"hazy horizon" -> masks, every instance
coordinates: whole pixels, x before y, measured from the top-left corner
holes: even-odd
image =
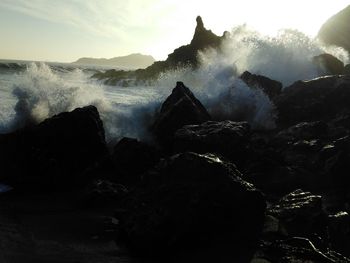
[[[0,0],[0,32],[2,39],[0,54],[0,59],[47,61],[60,62],[72,62],[82,57],[109,58],[137,53],[153,56],[157,60],[162,60],[177,47],[189,43],[192,37],[195,26],[195,19],[197,15],[201,15],[207,28],[219,35],[237,25],[245,23],[249,26],[265,34],[274,35],[279,29],[286,28],[296,29],[314,38],[322,24],[333,15],[348,5],[348,1],[340,0],[336,2],[311,0],[307,1],[300,0],[285,2],[274,0],[269,0],[262,2],[254,0],[237,2],[218,0],[214,2],[206,3],[195,0],[190,0],[181,5],[176,0],[150,0],[146,2],[139,0],[119,2],[115,0],[97,1],[65,0],[53,2],[46,0]]]

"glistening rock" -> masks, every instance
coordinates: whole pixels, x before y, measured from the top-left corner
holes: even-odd
[[[214,155],[208,154],[203,155],[188,152],[175,155],[160,162],[156,168],[144,176],[142,185],[130,193],[124,204],[124,212],[117,215],[120,220],[121,231],[131,247],[148,254],[157,255],[162,252],[166,253],[170,251],[175,252],[186,250],[190,251],[196,248],[215,244],[232,244],[232,249],[239,251],[239,247],[249,244],[254,244],[258,239],[263,223],[266,204],[262,193],[243,180],[240,173],[233,164],[223,161]]]

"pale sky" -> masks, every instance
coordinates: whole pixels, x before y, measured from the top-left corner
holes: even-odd
[[[176,48],[190,42],[196,25],[195,19],[197,15],[202,15],[205,27],[219,35],[235,26],[245,23],[249,26],[265,34],[273,34],[282,28],[290,28],[297,29],[313,37],[317,34],[320,27],[328,18],[350,4],[350,0],[291,0],[287,1],[279,0],[214,0],[108,0],[0,0],[0,59],[10,59],[71,62],[81,57],[103,57],[108,58],[125,55],[132,53],[140,53],[152,55],[158,60],[163,60]]]

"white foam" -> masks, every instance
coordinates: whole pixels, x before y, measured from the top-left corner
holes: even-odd
[[[247,120],[253,128],[266,129],[274,128],[275,114],[274,105],[261,90],[250,88],[238,78],[245,69],[255,74],[260,74],[282,82],[285,87],[297,80],[303,80],[318,77],[322,73],[312,61],[314,56],[327,52],[348,63],[349,59],[346,53],[341,48],[324,48],[317,40],[313,40],[299,32],[291,30],[284,30],[274,37],[264,36],[244,26],[239,26],[232,30],[229,37],[224,41],[221,53],[216,50],[209,49],[198,54],[200,61],[200,67],[195,70],[183,68],[161,74],[157,81],[150,87],[141,86],[124,88],[118,87],[107,87],[90,79],[86,73],[78,69],[72,70],[55,70],[51,67],[43,63],[33,63],[27,66],[26,70],[11,76],[11,80],[6,80],[6,87],[0,87],[1,94],[8,88],[9,93],[5,96],[1,96],[0,132],[8,132],[24,125],[29,122],[39,122],[58,113],[91,104],[97,107],[103,121],[108,139],[124,136],[136,137],[144,139],[148,137],[148,128],[151,124],[155,113],[163,101],[171,92],[177,81],[183,81],[204,105],[215,119]]]

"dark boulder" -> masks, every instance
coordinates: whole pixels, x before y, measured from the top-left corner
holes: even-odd
[[[205,153],[209,152],[222,155],[237,162],[244,157],[248,143],[250,134],[250,125],[246,122],[235,122],[227,120],[227,121],[218,122],[210,121],[197,125],[187,125],[176,131],[174,142],[174,148],[176,152],[192,151],[200,153]]]
[[[303,191],[299,189],[285,196],[268,209],[268,214],[273,216],[279,220],[281,225],[289,236],[297,236],[312,237],[316,234],[320,236],[325,235],[327,222],[327,218],[322,208],[322,197],[318,195],[313,195],[312,193]]]
[[[340,194],[347,195],[348,191],[348,187],[350,186],[350,179],[348,175],[349,174],[350,164],[349,162],[350,158],[350,136],[345,136],[347,137],[340,138],[334,141],[324,149],[322,158],[324,162],[323,170],[326,175],[328,175],[329,181],[334,187],[338,188]]]
[[[314,263],[347,263],[350,259],[347,258],[336,252],[332,250],[327,247],[320,247],[308,239],[301,237],[295,237],[287,239],[262,242],[260,249],[256,253],[251,263],[258,263],[262,262],[267,263],[299,263],[303,262]]]
[[[168,144],[173,137],[175,131],[185,125],[194,124],[199,124],[209,120],[211,118],[209,114],[205,108],[201,103],[185,85],[181,82],[177,82],[177,86],[173,89],[172,93],[165,101],[162,105],[159,113],[152,127],[152,131],[153,131],[157,139],[163,144]]]
[[[274,138],[275,141],[278,141],[286,143],[291,142],[295,143],[296,142],[302,140],[310,140],[327,138],[328,134],[328,126],[325,122],[321,121],[315,121],[313,122],[302,122],[292,126],[279,132],[278,133]]]
[[[350,98],[350,80],[349,76],[328,76],[306,81],[298,81],[283,90],[280,96],[275,99],[275,104],[278,111],[278,119],[277,121],[279,125],[291,125],[302,122],[319,121],[323,121],[327,122],[335,118],[338,114],[342,114],[344,111],[349,112],[350,108],[349,102]]]
[[[152,255],[158,255],[162,253],[177,253],[181,251],[193,251],[199,247],[205,247],[220,244],[232,244],[232,248],[239,252],[239,247],[243,247],[248,244],[253,245],[259,236],[263,223],[266,204],[263,195],[250,184],[241,179],[241,175],[234,165],[220,160],[217,156],[209,154],[203,155],[188,152],[175,155],[160,162],[155,169],[144,176],[142,185],[129,194],[124,204],[125,212],[117,215],[120,220],[121,231],[131,247],[139,251]]]
[[[303,170],[287,165],[281,161],[275,159],[268,156],[261,155],[257,160],[250,160],[250,164],[245,167],[244,173],[247,179],[255,185],[260,189],[270,198],[274,199],[279,198],[292,191],[305,185],[305,178],[308,178],[308,174]]]
[[[87,179],[81,178],[82,174],[92,165],[97,162],[107,154],[103,124],[99,116],[97,109],[93,106],[90,106],[82,108],[78,108],[71,112],[67,112],[56,115],[35,126],[25,128],[12,133],[0,136],[0,160],[2,169],[1,176],[2,180],[15,185],[25,185],[28,189],[34,186],[37,188],[54,187],[61,187],[65,188],[70,187],[78,183],[83,183]]]
[[[329,238],[332,245],[332,248],[349,257],[350,253],[350,217],[348,213],[343,211],[342,211],[335,214],[331,215],[328,216],[328,220],[329,224],[328,229]]]
[[[350,75],[350,64],[347,64],[344,68],[344,74]]]
[[[329,54],[326,53],[313,57],[313,62],[320,68],[321,74],[330,75],[337,75],[344,74],[345,70],[344,65],[344,63],[335,57]]]
[[[281,93],[282,87],[282,83],[279,82],[271,79],[267,77],[261,75],[257,75],[253,74],[248,71],[245,71],[240,77],[249,87],[254,88],[260,89],[271,99],[272,99]]]
[[[348,6],[330,18],[323,24],[318,33],[318,37],[325,43],[329,45],[333,45],[341,47],[350,52],[350,26],[349,28],[350,20],[350,6]]]
[[[122,200],[128,192],[127,188],[123,185],[114,183],[107,180],[103,180],[99,179],[94,181],[88,185],[85,191],[82,203],[85,207],[95,207],[110,206],[116,202],[118,202]]]
[[[112,159],[115,169],[115,180],[131,186],[136,184],[140,179],[140,175],[148,170],[158,163],[160,158],[160,154],[158,150],[152,146],[144,142],[139,141],[136,139],[124,137],[115,145],[112,155]]]

